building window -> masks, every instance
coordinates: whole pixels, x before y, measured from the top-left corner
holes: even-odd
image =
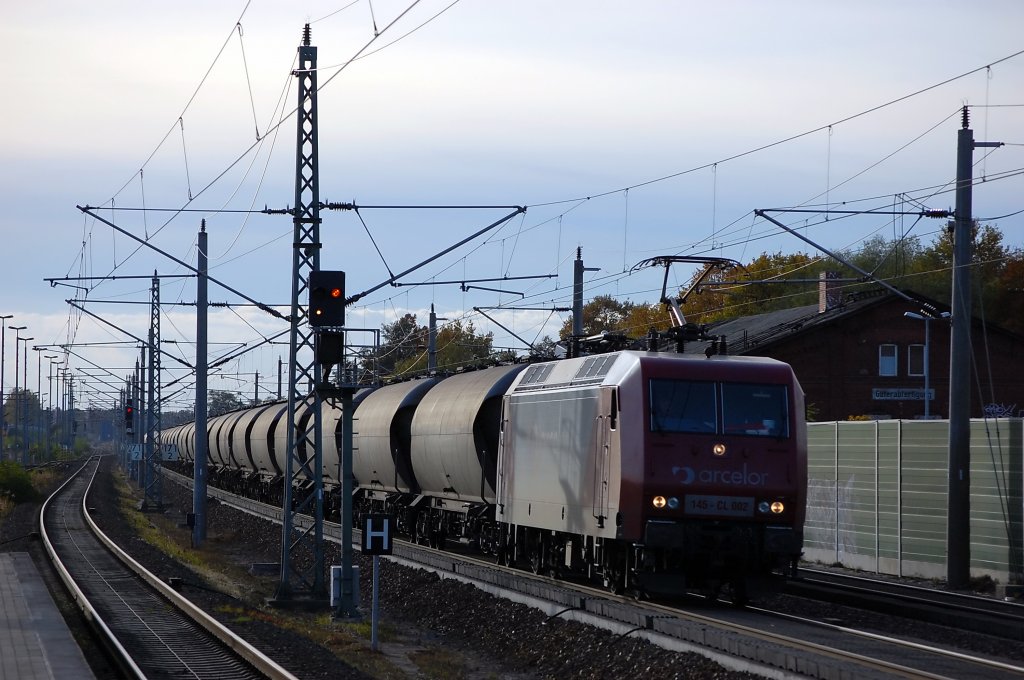
[[[925,373],[924,358],[924,350],[925,346],[921,344],[912,344],[908,346],[907,365],[907,372],[908,376],[923,376]]]
[[[898,376],[898,364],[897,345],[893,344],[881,344],[879,347],[879,376]]]

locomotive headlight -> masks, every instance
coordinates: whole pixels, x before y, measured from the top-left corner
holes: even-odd
[[[776,500],[771,502],[765,500],[758,503],[758,512],[762,514],[782,514],[785,510],[785,505],[783,501]]]
[[[653,506],[657,509],[661,509],[665,507],[667,503],[666,498],[663,496],[658,495],[653,498],[652,502]]]
[[[723,456],[726,451],[726,447],[723,443],[718,443],[713,446],[712,452],[716,456]]]
[[[679,499],[676,497],[670,497],[667,501],[667,505],[669,509],[674,510],[679,507]]]

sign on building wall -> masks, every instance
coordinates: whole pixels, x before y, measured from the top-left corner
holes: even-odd
[[[877,400],[918,401],[925,401],[925,390],[920,388],[872,388],[872,399]],[[932,402],[935,398],[935,393],[933,389],[928,389],[928,400]]]

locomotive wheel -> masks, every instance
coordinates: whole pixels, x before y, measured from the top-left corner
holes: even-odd
[[[622,574],[617,571],[613,571],[605,580],[605,586],[612,594],[619,595],[623,593]]]
[[[734,606],[739,607],[745,607],[749,602],[749,597],[745,582],[742,578],[738,580],[735,580],[730,583],[731,599]]]
[[[623,593],[624,570],[610,565],[605,565],[603,571],[602,586],[612,593],[618,595]]]

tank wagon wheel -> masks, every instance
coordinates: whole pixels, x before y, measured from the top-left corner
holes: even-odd
[[[499,538],[497,553],[497,562],[502,566],[512,566],[514,562],[515,546],[514,540],[511,540],[507,532],[503,531]]]
[[[528,537],[527,554],[527,558],[529,566],[531,572],[538,575],[543,573],[545,568],[546,546],[543,535],[538,532]]]
[[[716,602],[721,594],[723,583],[716,581],[715,582],[707,584],[701,588],[700,593],[708,602]]]
[[[543,571],[543,559],[542,546],[539,542],[529,549],[528,559],[531,572],[535,574],[541,574]]]
[[[734,606],[739,607],[745,607],[749,602],[749,595],[747,590],[745,581],[741,578],[730,582],[730,588],[731,600]]]

